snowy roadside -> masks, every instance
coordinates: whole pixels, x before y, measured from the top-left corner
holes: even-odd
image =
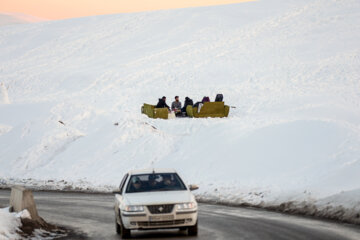
[[[0,239],[21,239],[21,237],[18,232],[20,231],[21,223],[20,215],[19,217],[16,213],[11,213],[9,212],[9,208],[0,208]]]
[[[205,186],[205,190],[201,188],[194,193],[198,201],[202,203],[218,204],[227,206],[250,207],[258,208],[290,214],[307,216],[360,225],[360,189],[357,190],[344,192],[323,198],[317,199],[311,196],[311,192],[297,192],[293,191],[292,194],[279,192],[273,193],[268,190],[261,190],[259,189],[246,192],[235,187],[210,189],[209,186]],[[90,182],[84,181],[77,181],[73,182],[65,181],[27,179],[12,179],[7,181],[4,180],[0,181],[0,189],[9,189],[14,185],[19,185],[19,184],[35,191],[44,191],[96,193],[103,193],[112,194],[112,191],[118,186],[106,185],[95,185]]]
[[[32,239],[44,239],[42,240],[51,239],[55,239],[65,237],[67,234],[67,230],[45,223],[41,224],[31,219],[30,213],[26,209],[18,213],[14,212],[10,212],[10,208],[0,208],[0,240],[9,240]]]
[[[288,196],[288,200],[272,199],[267,198],[268,193],[259,191],[257,192],[250,192],[246,194],[238,194],[237,197],[227,197],[220,194],[212,193],[203,193],[196,195],[199,202],[218,204],[230,206],[252,207],[264,209],[288,214],[301,215],[325,219],[333,220],[345,223],[360,224],[360,198],[360,190],[353,191],[345,192],[321,199],[313,199],[306,193],[299,193],[292,196]]]

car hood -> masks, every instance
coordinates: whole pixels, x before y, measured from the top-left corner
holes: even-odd
[[[160,204],[181,203],[194,201],[194,197],[193,194],[186,190],[187,191],[165,191],[155,192],[133,193],[127,193],[124,197],[128,205],[153,205]]]

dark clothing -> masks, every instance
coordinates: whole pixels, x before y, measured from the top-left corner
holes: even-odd
[[[182,112],[186,112],[186,109],[188,105],[192,106],[193,104],[193,100],[187,97],[186,96],[184,106],[181,110]]]
[[[210,102],[210,98],[206,96],[204,96],[201,102],[196,102],[193,107],[199,107],[199,104],[202,104],[206,102]]]
[[[202,103],[206,102],[210,102],[210,98],[206,96],[204,98],[203,96]]]
[[[223,94],[217,94],[215,100],[215,102],[222,102],[223,100]]]
[[[199,107],[199,104],[202,104],[202,102],[197,102],[192,106],[195,107]]]
[[[199,104],[202,103],[202,104],[206,102],[210,102],[210,98],[208,97],[203,97],[203,101],[202,99],[201,102],[196,102],[194,105],[194,107],[199,107]]]
[[[166,103],[164,99],[159,99],[159,101],[156,106],[156,108],[168,108],[170,111],[170,108]]]

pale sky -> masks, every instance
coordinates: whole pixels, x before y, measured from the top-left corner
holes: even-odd
[[[0,13],[21,13],[51,20],[54,19],[60,19],[96,15],[117,13],[134,12],[154,10],[176,8],[203,6],[243,2],[249,0],[1,0],[0,9]]]

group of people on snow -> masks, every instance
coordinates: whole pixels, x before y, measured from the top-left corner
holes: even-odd
[[[179,96],[175,96],[175,100],[172,102],[171,107],[171,108],[167,105],[166,100],[166,96],[162,96],[164,97],[160,98],[156,106],[156,108],[168,108],[169,112],[171,111],[175,112],[175,115],[178,116],[185,116],[186,114],[186,109],[188,105],[196,107],[199,107],[200,104],[204,104],[206,102],[210,102],[210,98],[208,96],[204,96],[202,100],[202,101],[197,102],[194,104],[192,99],[188,98],[190,97],[185,97],[184,105],[182,108],[182,104],[179,100]],[[215,102],[221,102],[223,99],[223,95],[218,93],[215,99]]]

